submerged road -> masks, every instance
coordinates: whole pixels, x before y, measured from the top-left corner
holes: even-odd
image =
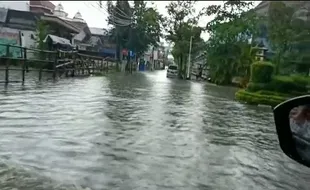
[[[309,189],[310,170],[292,161],[281,152],[277,139],[272,114],[270,108],[259,108],[238,103],[232,100],[236,89],[195,82],[167,79],[163,70],[149,73],[137,73],[133,75],[115,74],[103,77],[75,78],[64,79],[54,83],[48,81],[38,84],[28,79],[26,86],[22,87],[18,84],[11,84],[8,88],[0,87],[0,190],[65,190],[85,189],[98,190],[207,190],[266,189],[297,190]],[[38,80],[35,75],[33,81]]]

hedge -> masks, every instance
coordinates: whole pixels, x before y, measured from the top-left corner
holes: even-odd
[[[284,101],[288,99],[290,98],[286,96],[282,96],[272,93],[274,92],[270,92],[266,93],[266,91],[264,92],[259,92],[253,93],[255,92],[249,92],[245,90],[240,90],[236,92],[235,97],[237,100],[248,103],[248,104],[257,105],[261,104],[264,105],[268,105],[274,107]]]
[[[292,76],[294,77],[278,76],[274,76],[270,82],[268,83],[256,83],[250,82],[247,86],[247,90],[251,92],[254,92],[262,90],[271,91],[287,94],[298,95],[303,95],[307,93],[308,91],[308,86],[310,82],[309,83],[310,80],[306,77]]]
[[[250,81],[256,83],[269,83],[272,79],[272,75],[274,70],[274,66],[273,64],[269,62],[259,61],[260,62],[256,62],[251,65],[251,76]]]

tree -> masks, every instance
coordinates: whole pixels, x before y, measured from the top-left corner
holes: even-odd
[[[161,36],[161,25],[162,17],[159,13],[155,8],[146,6],[146,2],[142,1],[134,1],[134,6],[130,8],[128,1],[117,1],[115,5],[113,5],[112,1],[108,1],[107,4],[109,14],[108,23],[114,26],[111,31],[118,45],[118,49],[122,47],[129,49],[135,52],[138,57],[142,55],[150,46],[157,46]]]
[[[291,45],[293,38],[294,34],[294,30],[292,26],[293,20],[294,11],[292,7],[287,7],[284,3],[279,1],[280,2],[271,2],[268,11],[268,21],[267,25],[268,33],[268,37],[275,52],[275,56],[273,60],[273,61],[275,65],[275,73],[277,74],[279,71],[281,62],[283,62],[283,56],[289,49]]]
[[[172,1],[166,8],[169,15],[166,19],[165,27],[168,34],[166,36],[166,40],[173,43],[172,55],[177,62],[179,67],[179,77],[185,76],[187,59],[189,54],[190,41],[192,37],[192,47],[193,49],[197,47],[196,45],[201,43],[203,41],[200,36],[203,29],[197,25],[199,19],[203,14],[204,9],[197,14],[194,6],[196,2],[194,1]]]
[[[146,7],[146,2],[142,1],[134,1],[133,21],[131,35],[131,39],[128,44],[129,48],[134,50],[136,51],[138,56],[143,54],[146,50],[147,51],[150,46],[157,47],[159,42],[160,42],[160,37],[162,37],[162,35],[161,31],[162,25],[161,24],[163,19],[161,14],[155,9],[152,7]]]
[[[107,9],[109,14],[108,19],[108,24],[112,25],[113,27],[111,31],[112,33],[112,37],[113,37],[116,44],[116,49],[117,59],[121,61],[121,48],[126,46],[127,43],[129,39],[129,31],[130,25],[132,21],[131,19],[132,17],[132,10],[130,6],[128,1],[123,1],[117,0],[115,6],[111,0],[107,0]]]
[[[282,2],[271,2],[268,11],[268,19],[267,25],[268,33],[268,37],[274,50],[275,54],[273,61],[275,65],[275,70],[276,74],[282,71],[288,70],[289,73],[294,69],[298,68],[298,64],[303,64],[303,62],[309,62],[310,59],[309,54],[309,50],[308,48],[310,43],[309,22],[304,16],[309,14],[309,10],[306,8],[295,9],[292,7],[286,6],[286,4]],[[304,68],[299,70],[309,70]]]
[[[257,26],[258,18],[252,11],[248,11],[252,5],[252,2],[232,1],[228,1],[221,5],[212,5],[206,8],[208,16],[216,16],[213,20],[207,24],[206,28],[210,35],[210,39],[208,40],[207,55],[208,64],[210,69],[210,74],[213,81],[218,84],[230,84],[233,76],[237,75],[241,75],[242,77],[249,78],[249,71],[254,55],[251,46],[252,44],[248,41],[257,33]]]
[[[47,49],[47,45],[44,41],[44,40],[48,34],[49,28],[49,27],[46,22],[42,20],[38,20],[36,26],[36,33],[35,37],[36,43],[36,48],[40,50],[45,50]],[[45,59],[45,54],[41,52],[40,53],[39,51],[38,56],[40,59]]]

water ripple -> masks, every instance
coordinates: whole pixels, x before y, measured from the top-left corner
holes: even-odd
[[[270,108],[259,108],[238,103],[232,99],[236,89],[188,81],[181,81],[165,78],[165,72],[137,73],[133,75],[115,74],[102,77],[64,79],[54,83],[49,80],[39,83],[28,73],[26,77],[30,78],[24,87],[14,83],[7,88],[0,88],[0,159],[0,190],[20,189],[24,190],[67,189],[107,190],[150,189],[175,189],[180,190],[227,189],[308,189],[310,176],[308,170],[287,158],[280,150],[274,127],[272,114]]]

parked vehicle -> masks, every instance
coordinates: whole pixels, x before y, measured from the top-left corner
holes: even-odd
[[[170,78],[174,77],[177,77],[178,73],[178,66],[176,65],[169,65],[167,70],[167,74],[166,77],[168,78],[172,77]]]

